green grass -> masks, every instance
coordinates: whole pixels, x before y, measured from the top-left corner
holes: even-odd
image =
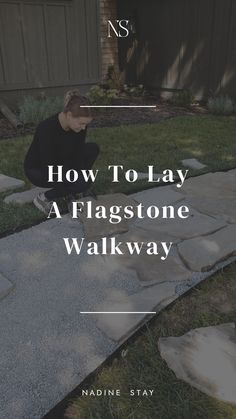
[[[95,186],[98,193],[122,192],[129,193],[152,186],[145,181],[138,181],[134,183],[127,183],[123,176],[121,182],[116,184],[111,182],[111,174],[107,169],[108,165],[117,164],[123,165],[126,171],[131,168],[145,172],[147,165],[154,165],[156,173],[166,169],[181,169],[180,160],[187,158],[197,158],[208,166],[205,171],[220,170],[236,167],[236,117],[215,117],[211,116],[197,117],[184,117],[172,118],[157,124],[125,126],[112,128],[93,129],[89,133],[89,138],[98,142],[102,151],[93,169],[100,170]],[[30,186],[23,173],[23,160],[32,139],[31,135],[27,137],[0,141],[0,173],[26,180],[27,184],[26,189]],[[32,205],[26,205],[22,208],[17,206],[3,204],[3,199],[7,194],[0,194],[0,234],[9,230],[13,231],[18,227],[24,225],[30,225],[34,222],[45,219],[43,215]],[[190,176],[204,171],[198,172],[191,171]]]
[[[172,336],[179,336],[195,328],[235,321],[236,311],[236,262],[205,282],[199,285],[181,299],[177,300],[172,307],[166,309],[151,322],[134,342],[126,344],[121,353],[107,366],[100,369],[90,387],[83,386],[82,389],[121,389],[121,397],[83,397],[72,400],[65,417],[72,419],[195,419],[236,419],[236,406],[221,402],[202,393],[176,377],[161,357],[157,345],[159,337]],[[130,388],[154,389],[154,394],[151,398],[129,397]]]

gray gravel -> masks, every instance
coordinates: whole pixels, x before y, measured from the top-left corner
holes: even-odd
[[[18,418],[16,419],[40,418],[72,390],[91,372],[113,352],[117,345],[106,337],[96,326],[92,316],[80,314],[80,311],[92,310],[97,302],[104,299],[108,290],[121,288],[133,293],[141,288],[136,277],[123,272],[112,271],[111,267],[105,265],[102,256],[90,257],[86,255],[68,256],[64,248],[63,237],[76,237],[82,235],[81,226],[75,221],[66,216],[61,220],[51,220],[17,234],[12,235],[0,240],[0,272],[12,281],[16,286],[8,296],[0,302],[1,331],[0,338],[1,355],[0,364],[0,391],[1,419]]]

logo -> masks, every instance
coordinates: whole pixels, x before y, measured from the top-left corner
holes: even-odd
[[[120,38],[124,38],[128,37],[130,32],[129,27],[129,20],[124,19],[120,20],[117,20],[117,19],[113,22],[110,20],[108,20],[108,38],[111,38],[112,36],[112,32],[114,33],[116,37]]]

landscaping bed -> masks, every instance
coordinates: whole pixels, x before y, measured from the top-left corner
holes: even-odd
[[[153,96],[154,97],[134,98],[124,98],[114,99],[112,103],[115,105],[156,105],[156,108],[131,108],[133,109],[126,108],[122,109],[120,108],[110,109],[112,108],[104,109],[94,110],[94,119],[89,127],[94,128],[109,127],[133,124],[156,123],[169,118],[182,115],[202,115],[207,114],[206,108],[195,103],[188,108],[174,106],[165,101]],[[35,126],[28,124],[21,128],[15,129],[0,113],[0,140],[24,135],[31,134],[35,131]]]

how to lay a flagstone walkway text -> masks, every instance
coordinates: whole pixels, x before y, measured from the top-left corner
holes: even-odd
[[[0,293],[1,330],[0,341],[2,358],[0,373],[5,378],[0,384],[2,419],[16,418],[21,419],[28,417],[40,418],[80,383],[84,378],[104,361],[126,339],[155,313],[161,310],[190,288],[210,275],[222,266],[236,259],[236,169],[225,172],[211,173],[187,179],[181,190],[174,185],[153,188],[127,196],[120,194],[124,206],[133,200],[144,203],[144,207],[155,205],[189,206],[190,216],[187,220],[136,219],[126,224],[123,230],[109,230],[108,225],[95,219],[74,219],[68,214],[59,219],[51,219],[31,228],[4,238],[0,240],[0,283],[5,281],[6,292]],[[144,242],[166,240],[174,243],[168,258],[164,262],[154,256],[140,255],[98,255],[90,256],[83,250],[79,256],[73,253],[69,256],[65,250],[63,237],[95,237],[99,245],[101,237],[111,234],[121,241],[140,241]],[[110,198],[102,197],[104,205],[110,203]]]

